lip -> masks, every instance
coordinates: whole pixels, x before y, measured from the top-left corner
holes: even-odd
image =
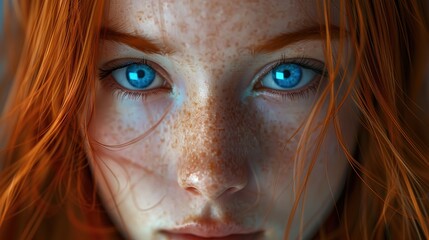
[[[228,240],[255,240],[260,239],[263,234],[262,230],[255,229],[245,228],[241,226],[233,224],[214,223],[208,224],[204,224],[196,222],[187,224],[174,228],[170,230],[162,230],[161,233],[165,235],[168,239],[173,240],[199,240],[205,239]]]

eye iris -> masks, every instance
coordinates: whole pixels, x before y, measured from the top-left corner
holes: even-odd
[[[290,88],[295,86],[300,82],[302,74],[302,71],[300,66],[296,64],[281,64],[273,69],[272,74],[272,76],[276,84],[283,88]]]
[[[129,66],[128,66],[126,70],[126,74],[128,82],[134,87],[137,88],[145,88],[147,87],[154,81],[155,77],[155,71],[149,66],[145,64],[133,64]]]

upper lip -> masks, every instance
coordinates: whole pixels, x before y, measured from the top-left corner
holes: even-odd
[[[197,222],[192,222],[184,224],[168,230],[162,230],[161,232],[169,234],[187,234],[205,238],[219,238],[226,237],[232,235],[237,235],[256,234],[264,232],[258,229],[252,228],[247,228],[234,223],[227,223],[212,221],[208,222],[196,221]]]

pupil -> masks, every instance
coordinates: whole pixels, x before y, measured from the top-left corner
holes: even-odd
[[[283,71],[284,78],[286,78],[290,77],[291,74],[289,70],[284,70],[286,71]]]
[[[137,73],[138,78],[143,78],[145,76],[145,72],[142,70],[138,70]]]

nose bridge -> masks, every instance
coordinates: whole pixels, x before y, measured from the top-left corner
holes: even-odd
[[[178,118],[184,118],[179,122],[183,123],[178,127],[177,131],[179,131],[177,135],[181,136],[180,145],[180,156],[177,173],[179,185],[190,192],[199,194],[212,199],[216,198],[227,192],[235,192],[243,188],[247,184],[249,175],[246,152],[245,150],[249,147],[246,141],[249,135],[246,129],[246,123],[243,109],[240,108],[240,104],[226,98],[219,98],[212,96],[206,97],[208,98],[195,100],[185,104],[184,109]]]

